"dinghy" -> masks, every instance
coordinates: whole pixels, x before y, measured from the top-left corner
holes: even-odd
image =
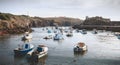
[[[74,52],[80,52],[87,51],[87,45],[84,44],[86,43],[81,42],[77,44],[74,48]]]

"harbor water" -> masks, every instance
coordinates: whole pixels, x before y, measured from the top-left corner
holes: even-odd
[[[43,39],[45,36],[50,35],[53,37],[56,35],[51,27],[48,27],[48,29],[52,31],[49,34],[46,29],[46,28],[42,28],[44,27],[40,28],[32,28],[34,31],[30,34],[32,34],[32,39],[29,41],[21,41],[21,39],[23,36],[23,34],[16,35],[12,35],[0,36],[0,65],[120,65],[120,40],[115,36],[113,32],[107,31],[99,31],[98,34],[93,34],[92,31],[87,31],[87,34],[81,34],[80,32],[76,32],[76,30],[73,30],[73,36],[71,37],[67,37],[66,34],[68,33],[63,33],[63,38],[65,39],[57,41],[52,39]],[[14,51],[13,51],[18,45],[19,44],[23,44],[25,43],[30,43],[34,45],[36,49],[36,47],[41,44],[46,45],[48,48],[48,55],[39,59],[39,60],[35,62],[34,61],[30,61],[28,60],[30,59],[25,56],[20,57],[14,56]],[[75,54],[73,51],[74,46],[79,42],[83,42],[88,46],[88,50],[85,52],[81,54]]]

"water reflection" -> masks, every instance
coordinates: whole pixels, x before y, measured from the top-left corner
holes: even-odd
[[[27,60],[30,65],[45,65],[47,57],[47,55],[43,57],[38,59],[32,58],[34,57],[29,57]]]
[[[23,65],[27,65],[26,58],[26,56],[15,56],[14,54],[14,65],[19,65],[19,64]]]
[[[86,51],[82,51],[80,52],[74,52],[74,56],[76,57],[83,56],[88,52]]]
[[[29,42],[33,39],[29,39],[23,40],[24,39],[20,40],[24,42],[24,43]]]
[[[21,42],[21,37],[24,37],[21,35],[14,35],[2,37],[0,37],[0,58],[2,58],[1,62],[0,60],[0,65],[10,65],[9,63],[11,63],[11,65],[93,65],[115,65],[114,63],[118,64],[119,65],[120,55],[119,48],[120,50],[120,40],[116,39],[118,38],[113,35],[112,37],[112,34],[107,35],[108,33],[112,33],[110,32],[99,32],[96,35],[91,33],[91,31],[88,31],[87,35],[82,35],[84,34],[74,32],[74,36],[72,37],[66,37],[66,33],[63,34],[64,40],[59,40],[48,39],[50,40],[42,39],[46,36],[50,34],[52,34],[53,37],[55,33],[46,33],[46,29],[44,27],[44,31],[40,29],[43,29],[41,28],[35,28],[33,29],[36,31],[32,32],[33,38],[28,40],[22,40]],[[28,42],[31,43],[36,46],[42,43],[43,43],[49,47],[49,55],[47,58],[46,56],[37,60],[38,61],[28,59],[24,56],[25,57],[21,57],[12,55],[9,54],[13,54],[13,49],[17,47],[19,45],[17,44],[26,43]],[[80,42],[78,41],[85,42],[88,46],[90,50],[91,48],[91,51],[82,52],[76,53],[73,52],[73,45],[74,47],[75,43]],[[73,60],[72,62],[70,61]],[[1,64],[2,63],[4,64]]]

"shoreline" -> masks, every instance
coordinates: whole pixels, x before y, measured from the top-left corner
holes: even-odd
[[[21,34],[26,32],[27,31],[31,32],[34,31],[30,28],[18,28],[14,29],[10,29],[0,30],[0,36],[1,36],[9,34]]]
[[[116,32],[120,32],[120,26],[110,26],[104,25],[106,26],[100,25],[76,25],[78,26],[73,26],[74,29],[84,29],[91,30],[95,29],[104,30]]]

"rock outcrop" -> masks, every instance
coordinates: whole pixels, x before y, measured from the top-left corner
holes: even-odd
[[[110,19],[104,18],[97,16],[95,17],[90,17],[92,18],[86,17],[86,18],[82,24],[85,25],[109,25],[110,21],[111,23]]]
[[[82,20],[74,18],[60,17],[56,17],[46,18],[36,17],[32,17],[25,15],[15,15],[8,13],[0,13],[0,33],[3,33],[1,32],[6,31],[6,33],[13,34],[24,33],[22,32],[28,31],[32,31],[31,28],[31,27],[35,27],[48,26],[56,26],[54,25],[64,26],[62,25],[66,26],[78,24],[80,24]]]
[[[90,17],[92,18],[86,17],[86,18],[81,24],[75,25],[74,24],[73,28],[84,29],[92,30],[95,29],[105,30],[114,31],[120,32],[120,22],[118,21],[111,21],[110,19],[104,18],[97,16],[95,17]]]

